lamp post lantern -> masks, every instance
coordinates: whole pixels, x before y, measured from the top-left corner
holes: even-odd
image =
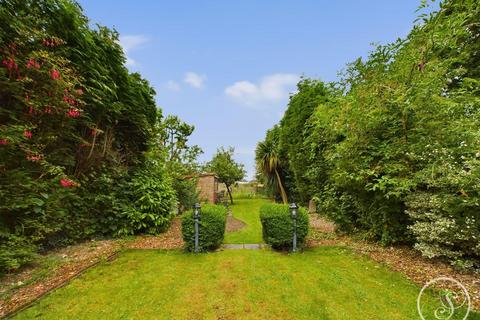
[[[296,228],[297,220],[297,211],[298,207],[296,203],[291,203],[289,207],[291,211],[291,215],[293,226],[293,232],[292,247],[292,251],[295,252],[297,251],[297,232]]]
[[[196,203],[194,206],[194,219],[195,233],[194,238],[195,236],[194,243],[194,252],[197,253],[199,252],[199,229],[200,211],[201,207],[199,203]]]

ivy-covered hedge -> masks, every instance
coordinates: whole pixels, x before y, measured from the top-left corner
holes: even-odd
[[[276,249],[292,249],[293,225],[290,210],[288,205],[274,204],[265,204],[260,209],[260,217],[262,225],[263,240]],[[297,246],[302,247],[308,232],[309,220],[307,211],[303,208],[299,208],[297,214]]]
[[[199,225],[199,250],[203,252],[206,251],[213,250],[219,247],[223,241],[224,237],[226,223],[227,211],[225,207],[217,205],[204,205],[201,209],[201,215]],[[194,224],[193,211],[189,209],[182,217],[182,233],[185,244],[185,250],[193,252],[194,250],[195,229]]]

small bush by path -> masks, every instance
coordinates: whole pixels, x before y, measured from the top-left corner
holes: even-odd
[[[292,249],[292,244],[293,224],[289,207],[288,205],[274,204],[265,204],[260,209],[260,218],[262,225],[263,235],[264,241],[276,249]],[[297,232],[297,244],[300,248],[303,244],[307,235],[309,223],[308,214],[304,208],[298,208],[296,228]]]
[[[199,225],[199,247],[200,251],[205,251],[217,249],[222,244],[224,237],[226,224],[227,210],[225,207],[218,205],[204,205],[201,209],[201,215]],[[193,213],[190,209],[182,216],[182,229],[183,239],[185,243],[185,249],[188,251],[194,251],[194,237],[195,233]]]

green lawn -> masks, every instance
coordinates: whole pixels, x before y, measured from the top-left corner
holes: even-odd
[[[115,261],[103,264],[87,272],[67,286],[52,293],[35,305],[18,315],[16,319],[215,319],[418,319],[415,303],[419,288],[408,281],[401,274],[393,273],[369,260],[351,253],[348,249],[337,247],[324,247],[293,255],[263,250],[227,250],[210,254],[193,255],[177,251],[127,251]]]
[[[226,233],[224,243],[233,244],[244,244],[263,243],[262,236],[262,228],[259,216],[259,209],[261,205],[271,201],[267,199],[256,198],[252,199],[237,199],[231,207],[232,211],[234,217],[246,223],[246,225],[241,231]]]
[[[295,254],[280,253],[268,250],[226,250],[213,253],[194,255],[178,250],[130,250],[122,253],[116,261],[104,263],[88,271],[65,287],[52,292],[33,306],[17,315],[14,319],[190,319],[283,319],[419,319],[416,307],[416,300],[420,288],[409,281],[401,274],[392,272],[371,260],[353,253],[346,247],[322,247]],[[261,227],[258,210],[267,199],[239,199],[233,207],[234,216],[248,224],[243,231],[228,234],[225,243],[261,243]],[[440,307],[438,300],[432,300],[431,306]],[[469,319],[480,319],[479,315],[471,315]]]

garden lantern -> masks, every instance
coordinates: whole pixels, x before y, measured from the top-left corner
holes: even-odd
[[[291,203],[289,207],[291,212],[291,216],[293,225],[293,232],[292,247],[292,251],[295,252],[296,252],[297,248],[297,234],[296,229],[297,215],[297,211],[298,207],[296,203]]]
[[[197,253],[199,252],[199,229],[200,211],[201,207],[199,203],[196,203],[194,206],[194,211],[193,213],[194,219],[195,233],[194,238],[195,236],[194,245],[194,252]]]

